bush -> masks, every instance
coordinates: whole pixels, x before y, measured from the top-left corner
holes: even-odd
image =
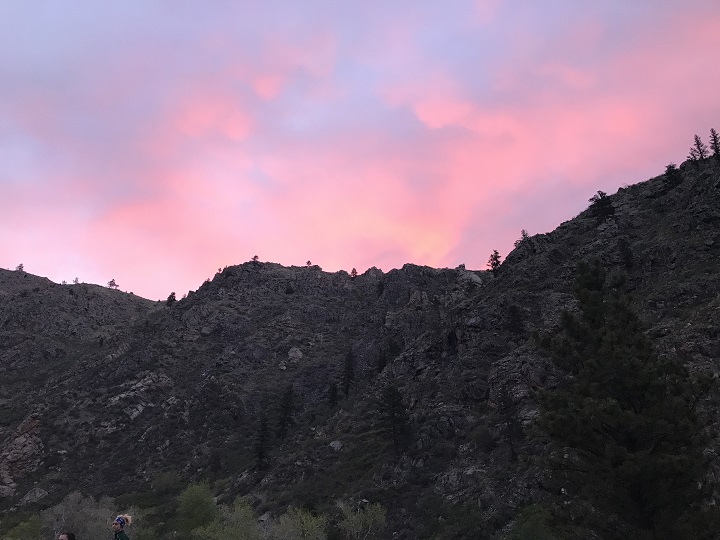
[[[268,540],[324,540],[327,538],[326,529],[327,524],[325,516],[314,516],[307,510],[295,508],[291,508],[277,520],[270,523]]]
[[[379,504],[367,504],[354,510],[347,503],[339,502],[337,504],[344,518],[337,525],[346,533],[348,540],[363,539],[371,539],[380,538],[386,522],[386,509]]]
[[[175,522],[179,533],[179,538],[191,538],[190,532],[197,528],[204,527],[210,524],[218,517],[219,513],[218,509],[214,501],[209,485],[205,484],[192,484],[183,491],[178,498],[178,505]]]
[[[62,530],[74,532],[78,538],[102,538],[108,535],[110,521],[118,512],[110,498],[103,498],[97,501],[91,497],[85,497],[76,492],[68,495],[57,505],[43,512],[41,517],[44,537],[52,537]]]
[[[231,508],[224,507],[221,510],[219,518],[207,525],[194,530],[193,535],[193,540],[260,540],[262,536],[258,527],[257,522],[247,500],[238,498]]]
[[[42,533],[42,525],[40,517],[38,515],[34,515],[24,522],[16,526],[8,532],[4,538],[7,540],[40,540],[43,538]]]

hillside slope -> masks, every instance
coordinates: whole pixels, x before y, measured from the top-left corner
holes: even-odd
[[[542,474],[532,458],[543,453],[543,443],[530,429],[536,410],[530,391],[553,382],[553,369],[531,341],[532,332],[555,329],[561,310],[574,308],[571,286],[576,262],[597,257],[608,269],[626,273],[634,305],[659,351],[685,361],[693,369],[716,372],[720,355],[720,167],[709,161],[698,166],[683,165],[680,185],[670,186],[662,176],[623,189],[609,197],[610,211],[595,205],[548,234],[532,236],[509,254],[495,276],[490,272],[408,266],[385,273],[374,268],[353,279],[346,272],[326,273],[317,267],[287,267],[254,261],[225,269],[186,298],[169,306],[90,285],[60,285],[20,272],[0,271],[0,511],[47,506],[58,501],[57,485],[70,486],[88,494],[124,495],[147,491],[161,472],[176,471],[187,481],[222,478],[221,501],[248,494],[260,512],[282,510],[289,504],[324,510],[338,499],[364,498],[387,506],[394,538],[470,538],[480,523],[488,533],[501,529],[522,508],[543,494]],[[381,392],[389,383],[397,384],[410,417],[411,436],[399,456],[382,428]],[[256,442],[262,418],[269,420],[272,436],[266,468],[255,466]],[[287,433],[282,436],[281,400],[290,387],[293,398]],[[332,386],[339,388],[339,402],[331,400]]]

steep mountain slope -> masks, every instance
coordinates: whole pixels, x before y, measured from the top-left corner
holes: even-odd
[[[532,342],[531,332],[555,329],[561,309],[573,307],[571,285],[577,261],[597,257],[611,270],[626,272],[634,303],[659,351],[686,361],[693,369],[715,371],[720,357],[720,257],[720,168],[711,162],[681,167],[682,182],[672,186],[663,176],[623,189],[552,231],[521,242],[496,273],[408,266],[385,273],[373,268],[353,279],[346,272],[324,273],[317,267],[290,267],[256,261],[226,268],[186,298],[169,306],[89,285],[57,285],[25,273],[0,271],[0,511],[20,505],[42,507],[57,501],[59,483],[88,493],[117,495],[144,492],[162,472],[178,471],[186,481],[203,478],[222,479],[221,500],[248,494],[262,513],[294,504],[323,510],[337,499],[364,498],[386,505],[394,538],[477,538],[477,530],[496,531],[543,491],[543,475],[532,458],[543,453],[543,441],[531,430],[536,408],[530,390],[553,383],[554,371]],[[381,391],[392,382],[398,385],[410,418],[411,433],[400,456],[394,453],[392,441],[383,429]],[[257,439],[262,418],[268,419],[271,435],[267,467],[256,467]],[[280,436],[281,404],[289,386],[293,395],[288,435]],[[330,397],[335,384],[341,396],[336,405]]]

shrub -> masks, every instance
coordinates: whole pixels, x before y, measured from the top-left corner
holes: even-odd
[[[40,516],[34,515],[24,522],[19,524],[6,533],[4,537],[7,540],[40,540],[43,538],[42,533],[42,525]]]
[[[326,530],[327,524],[325,516],[314,516],[307,510],[296,508],[289,508],[287,512],[281,516],[277,521],[271,522],[268,528],[268,540],[325,540],[327,537]]]
[[[195,529],[206,526],[213,522],[218,516],[218,509],[214,501],[209,485],[205,484],[191,484],[182,492],[178,498],[178,504],[175,521],[180,538],[190,538],[189,533]]]
[[[231,508],[224,507],[221,509],[219,517],[208,525],[195,529],[192,534],[194,540],[261,540],[262,536],[255,517],[249,504],[246,499],[238,498]]]
[[[595,216],[602,220],[615,214],[615,210],[609,198],[605,192],[599,190],[594,196],[589,199],[591,210]]]
[[[337,505],[341,512],[343,517],[338,524],[339,528],[345,532],[349,540],[370,539],[380,539],[386,523],[386,510],[381,504],[366,504],[355,509],[351,508],[347,503],[342,502],[338,502]]]

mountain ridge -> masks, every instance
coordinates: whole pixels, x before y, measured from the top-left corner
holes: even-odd
[[[276,512],[290,504],[318,509],[329,508],[335,499],[362,497],[385,504],[396,538],[420,538],[439,528],[438,518],[455,515],[496,532],[506,526],[521,508],[541,498],[545,487],[535,457],[543,454],[544,442],[531,430],[537,410],[531,392],[552,383],[558,374],[532,341],[532,333],[555,329],[562,309],[573,309],[572,281],[576,262],[596,257],[610,270],[627,274],[627,287],[658,351],[681,359],[693,369],[717,373],[720,348],[717,329],[720,325],[720,168],[711,160],[680,167],[682,181],[674,185],[663,175],[619,190],[548,233],[528,237],[507,256],[496,272],[407,266],[385,273],[373,268],[354,278],[345,272],[325,273],[317,267],[290,267],[255,261],[225,268],[183,299],[169,305],[93,285],[60,285],[20,272],[0,271],[0,406],[0,511],[43,507],[58,501],[52,486],[71,485],[86,494],[124,496],[150,489],[159,474],[175,470],[188,482],[205,478],[223,480],[220,501],[247,495],[259,511]],[[380,393],[390,383],[398,384],[413,430],[406,449],[397,457],[381,431]],[[281,393],[289,386],[295,399],[287,436],[274,435],[267,468],[256,467],[254,446],[261,417],[277,423]],[[355,361],[347,398],[342,391],[348,355]],[[339,403],[331,405],[331,386],[341,386]],[[719,399],[713,394],[707,404],[716,408]],[[129,472],[117,479],[117,469]]]

